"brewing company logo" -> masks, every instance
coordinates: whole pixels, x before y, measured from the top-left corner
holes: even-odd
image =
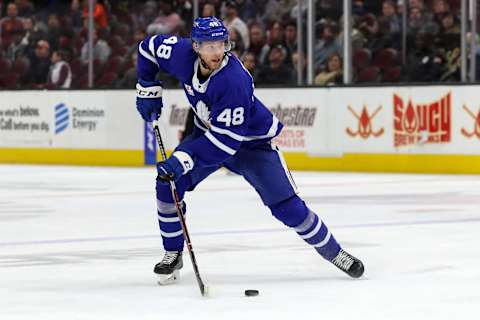
[[[407,103],[399,96],[394,94],[393,99],[394,111],[394,146],[398,147],[416,144],[437,143],[447,143],[451,141],[451,92],[436,101],[429,103],[414,104],[410,98]]]
[[[372,115],[370,115],[366,106],[363,107],[360,116],[349,105],[348,107],[349,111],[357,118],[358,122],[358,126],[357,131],[353,131],[352,129],[347,127],[346,131],[351,137],[355,137],[359,136],[364,139],[368,139],[370,136],[377,137],[381,136],[384,132],[384,128],[381,128],[376,131],[374,130],[372,125],[372,121],[377,114],[382,110],[382,106],[380,106],[374,111]]]
[[[471,116],[474,121],[474,127],[472,132],[468,132],[467,129],[463,128],[461,129],[461,133],[468,138],[476,137],[480,139],[480,108],[476,115],[467,107],[464,104],[463,109]]]
[[[67,128],[69,124],[69,110],[67,106],[63,103],[59,103],[54,107],[55,109],[55,134],[59,134]]]

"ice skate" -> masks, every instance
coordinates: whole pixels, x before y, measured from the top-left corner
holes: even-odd
[[[364,266],[362,262],[342,249],[341,249],[335,258],[331,262],[337,267],[341,270],[348,274],[351,278],[358,278],[362,276],[364,272]]]
[[[154,273],[156,273],[158,277],[157,281],[159,285],[166,285],[171,284],[179,280],[180,276],[179,270],[183,267],[182,252],[180,251],[167,251],[164,256],[161,262],[157,263],[154,268]]]

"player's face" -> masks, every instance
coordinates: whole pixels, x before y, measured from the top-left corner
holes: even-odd
[[[215,70],[219,68],[222,62],[225,51],[225,41],[205,41],[200,44],[198,48],[198,52],[201,56],[201,57],[208,66],[210,70]]]

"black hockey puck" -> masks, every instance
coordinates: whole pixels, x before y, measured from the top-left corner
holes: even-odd
[[[260,293],[259,292],[258,290],[248,289],[250,290],[245,290],[244,294],[246,295],[244,296],[256,296]]]

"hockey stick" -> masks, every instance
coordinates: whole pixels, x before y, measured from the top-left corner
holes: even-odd
[[[184,216],[183,208],[181,204],[175,184],[173,180],[170,180],[170,187],[173,199],[175,203],[177,214],[178,215],[183,232],[190,258],[194,271],[199,287],[202,296],[207,296],[208,292],[208,288],[205,284],[201,278],[191,242]],[[159,146],[160,153],[163,161],[167,159],[165,148],[161,137],[159,128],[158,123],[158,119],[152,121],[152,125],[154,130],[158,146]]]

